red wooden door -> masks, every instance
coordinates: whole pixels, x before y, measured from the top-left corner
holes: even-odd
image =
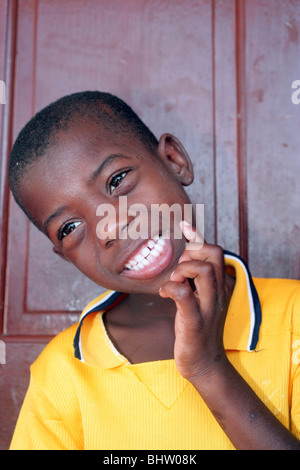
[[[7,158],[12,142],[23,125],[40,108],[65,94],[86,89],[97,89],[117,94],[131,105],[159,137],[162,132],[173,132],[184,143],[195,165],[196,181],[189,189],[192,201],[205,204],[205,237],[247,258],[254,274],[260,276],[280,276],[300,278],[299,218],[300,194],[298,179],[300,172],[300,107],[291,102],[293,80],[300,79],[300,3],[296,1],[264,0],[188,0],[157,1],[147,0],[0,0],[0,78],[7,82],[7,103],[2,105],[0,202],[1,206],[1,272],[0,295],[2,340],[6,346],[6,365],[0,365],[1,412],[0,448],[8,447],[16,420],[28,383],[30,364],[51,337],[77,320],[80,311],[89,300],[103,290],[87,280],[71,266],[55,256],[49,243],[28,221],[9,195],[6,179]]]

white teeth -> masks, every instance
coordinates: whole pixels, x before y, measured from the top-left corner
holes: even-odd
[[[143,260],[133,267],[134,270],[138,270],[148,265],[150,263],[145,259]]]
[[[142,248],[139,253],[135,255],[132,259],[127,262],[125,266],[127,269],[136,271],[141,269],[146,266],[147,266],[161,254],[164,250],[165,243],[165,239],[162,238],[157,235],[152,239],[148,240],[147,245]]]
[[[160,251],[158,251],[155,247],[152,251],[151,249],[151,255],[155,257],[158,257],[160,255]]]
[[[143,255],[143,257],[147,257],[148,256],[150,252],[149,248],[145,247],[141,250],[141,255]]]
[[[138,262],[134,259],[133,259],[129,261],[129,264],[132,266],[136,265],[137,263]]]
[[[155,248],[154,249],[155,251],[159,251],[160,253],[163,252],[164,248],[163,246],[157,243]]]
[[[155,259],[157,258],[153,256],[152,253],[153,249],[151,252],[151,253],[147,258],[147,259],[150,263]]]

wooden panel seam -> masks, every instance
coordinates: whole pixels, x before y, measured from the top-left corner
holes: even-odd
[[[239,243],[240,249],[240,256],[248,263],[248,225],[247,190],[246,142],[246,120],[247,118],[246,111],[245,92],[246,94],[245,69],[245,9],[244,0],[236,0],[236,78],[237,100],[237,136],[238,170],[239,194],[239,233],[240,239]]]
[[[6,103],[3,110],[3,117],[1,135],[2,135],[1,150],[2,157],[1,166],[0,197],[0,213],[2,214],[1,229],[1,262],[0,309],[0,332],[2,332],[4,327],[6,284],[7,239],[8,231],[8,210],[9,190],[7,178],[9,151],[10,152],[12,144],[12,122],[13,116],[15,69],[16,45],[18,7],[18,0],[12,0],[8,2],[7,17],[6,36],[5,71],[6,97]]]
[[[213,187],[214,205],[214,243],[217,243],[218,239],[218,228],[217,213],[218,209],[217,204],[217,181],[216,154],[216,81],[215,72],[216,74],[215,65],[215,0],[212,0],[211,13],[211,30],[212,52],[212,127],[213,165],[213,181],[214,189]]]

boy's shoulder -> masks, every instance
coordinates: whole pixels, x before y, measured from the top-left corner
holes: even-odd
[[[82,341],[88,344],[88,349],[93,348],[97,348],[97,357],[103,353],[106,358],[107,354],[105,346],[107,342],[105,327],[99,319],[102,318],[99,314],[112,308],[122,301],[128,295],[123,293],[114,291],[105,291],[104,293],[90,301],[86,307],[82,311],[79,321],[58,334],[49,342],[31,367],[31,371],[33,375],[40,375],[40,371],[44,369],[53,371],[53,376],[65,369],[67,375],[71,375],[73,371],[78,373],[83,364],[86,364],[82,357],[81,352]],[[101,343],[104,348],[101,348]]]
[[[263,298],[273,299],[275,303],[279,302],[294,301],[299,301],[300,289],[300,281],[295,279],[275,278],[258,278],[254,277],[253,280],[256,287],[259,292]]]
[[[282,328],[285,326],[292,330],[296,334],[300,334],[300,281],[292,279],[270,278],[253,278],[254,283],[257,290],[261,305],[263,319],[270,316],[272,319],[273,328]]]
[[[300,280],[284,278],[262,278],[253,276],[253,279],[256,285],[257,285],[261,288],[265,287],[269,289],[277,288],[279,285],[283,290],[283,292],[292,291],[298,291],[296,290],[300,288]]]
[[[78,323],[76,323],[56,335],[45,347],[31,366],[31,371],[33,375],[38,374],[39,376],[52,373],[52,374],[58,369],[63,370],[61,369],[69,370],[74,367],[77,361],[74,355],[74,350],[73,343],[75,334],[78,327]]]

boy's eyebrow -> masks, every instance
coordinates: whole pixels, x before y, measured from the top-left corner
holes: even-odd
[[[121,153],[117,153],[119,154],[112,154],[107,157],[92,174],[89,178],[88,181],[88,185],[91,185],[99,175],[105,168],[108,165],[114,160],[118,158],[131,158]]]
[[[44,230],[47,235],[48,235],[48,227],[49,225],[52,221],[54,219],[60,215],[62,215],[60,214],[69,208],[66,206],[62,206],[59,208],[51,215],[46,219],[43,225]]]

